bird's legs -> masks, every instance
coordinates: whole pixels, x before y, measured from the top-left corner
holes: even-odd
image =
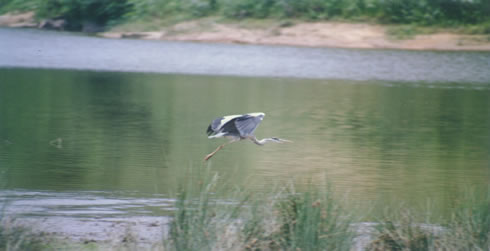
[[[221,145],[216,149],[216,150],[205,156],[204,161],[207,161],[209,159],[220,150],[227,144],[229,143],[225,143]]]
[[[237,141],[239,140],[232,140],[219,146],[216,150],[205,156],[204,161],[206,161],[212,157],[213,156],[226,145]]]

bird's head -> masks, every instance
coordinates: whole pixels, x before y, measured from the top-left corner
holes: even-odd
[[[273,138],[269,138],[269,141],[279,143],[293,142],[292,141],[278,138],[276,137],[271,137]]]

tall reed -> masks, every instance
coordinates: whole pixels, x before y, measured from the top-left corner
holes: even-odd
[[[292,185],[287,188],[268,194],[238,191],[220,195],[223,199],[216,197],[215,189],[218,184],[218,179],[216,175],[209,183],[202,185],[199,193],[193,198],[188,192],[182,191],[177,199],[176,208],[165,245],[168,249],[175,250],[336,250],[349,250],[351,246],[354,235],[350,227],[352,219],[333,198],[331,190],[325,188],[319,189],[312,186],[302,192],[297,192]]]

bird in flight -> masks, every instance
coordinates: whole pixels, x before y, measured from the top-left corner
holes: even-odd
[[[229,115],[217,118],[213,120],[207,129],[208,138],[211,139],[224,137],[230,139],[230,141],[219,146],[216,150],[205,156],[204,161],[209,159],[226,145],[238,141],[248,139],[254,143],[261,146],[269,142],[281,143],[286,142],[291,142],[291,141],[274,137],[266,138],[259,140],[255,137],[254,132],[263,119],[265,114],[261,112],[251,113],[240,115]]]

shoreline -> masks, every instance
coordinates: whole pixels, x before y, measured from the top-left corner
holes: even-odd
[[[323,22],[304,22],[296,23],[283,27],[279,24],[274,24],[268,27],[249,27],[240,23],[219,23],[212,19],[184,21],[171,26],[161,28],[159,31],[136,31],[125,28],[116,28],[111,31],[97,33],[98,36],[108,38],[127,38],[152,40],[185,41],[216,43],[265,45],[292,46],[330,48],[361,49],[390,49],[424,51],[490,51],[490,38],[486,35],[471,35],[454,33],[446,31],[429,34],[418,34],[405,39],[396,38],[387,34],[391,26],[375,24],[339,22],[335,21]]]
[[[148,29],[148,23],[128,23],[117,26],[108,31],[92,33],[99,37],[118,39],[128,38],[133,39],[156,40],[240,44],[291,46],[330,48],[365,49],[391,49],[425,51],[490,51],[490,35],[472,35],[457,33],[453,31],[422,32],[423,34],[419,34],[415,31],[402,26],[332,21],[314,22],[309,22],[298,20],[285,21],[273,20],[245,20],[234,22],[221,22],[216,16],[192,20],[180,22],[170,25],[160,25],[156,28]],[[40,28],[45,21],[35,21],[33,12],[15,14],[9,13],[0,16],[0,27],[31,28]],[[389,32],[397,34],[391,36]]]

